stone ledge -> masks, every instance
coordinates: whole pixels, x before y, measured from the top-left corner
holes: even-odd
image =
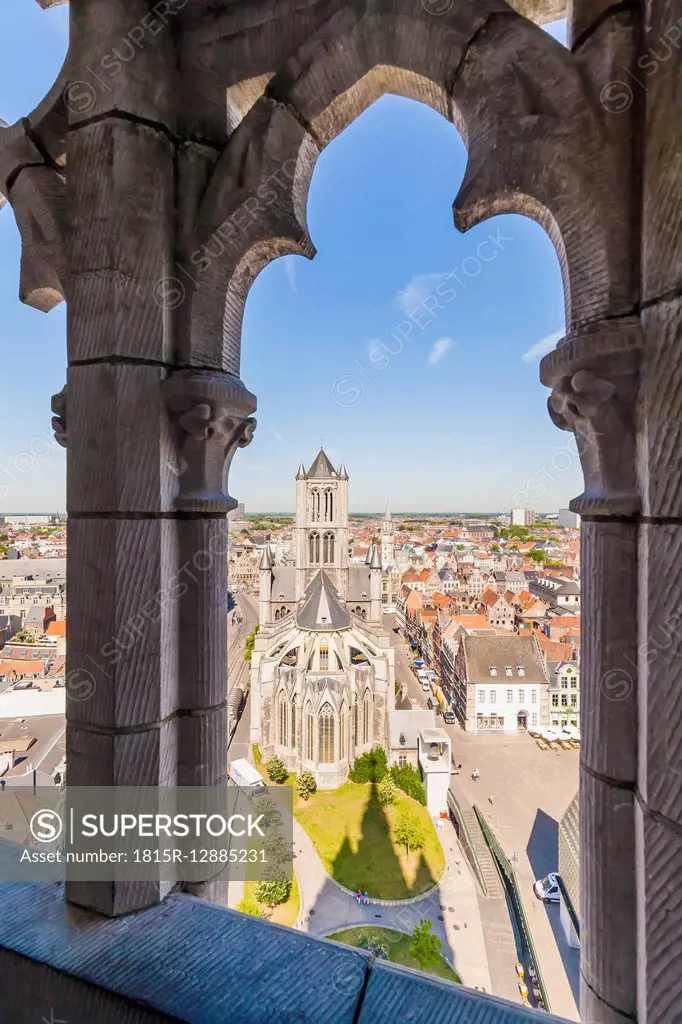
[[[33,1024],[43,1015],[79,1024],[96,1020],[110,1024],[146,1024],[156,1020],[206,1024],[261,1024],[290,1021],[300,1024],[346,1024],[409,1019],[413,1021],[441,1020],[445,1024],[475,1020],[479,1024],[502,1024],[538,1020],[535,1012],[410,970],[375,961],[368,954],[179,894],[144,912],[110,920],[77,909],[64,902],[62,885],[6,883],[0,887],[0,975],[3,979],[0,1021],[11,1004],[13,1024]],[[546,1014],[547,1021],[560,1019]]]

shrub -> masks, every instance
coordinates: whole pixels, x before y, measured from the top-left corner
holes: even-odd
[[[306,769],[301,772],[298,777],[296,783],[296,787],[298,794],[302,799],[307,800],[316,792],[317,784],[314,776],[312,772]]]
[[[379,959],[389,959],[387,948],[376,934],[371,933],[366,935],[362,935],[357,942],[357,947],[366,950]]]
[[[403,766],[393,766],[390,771],[390,775],[392,780],[396,786],[423,806],[426,806],[426,792],[419,771],[410,765]]]
[[[266,771],[271,780],[277,783],[284,783],[288,779],[289,773],[284,763],[280,757],[276,756],[268,761],[266,765]]]
[[[388,771],[386,753],[382,747],[376,747],[357,758],[349,772],[350,780],[356,783],[380,783],[385,777]]]
[[[237,906],[237,909],[243,913],[253,916],[261,918],[264,916],[263,911],[257,901],[248,897],[244,897]]]
[[[389,774],[387,775],[378,786],[378,798],[381,805],[384,806],[390,805],[395,803],[397,797],[396,786]]]
[[[267,906],[272,907],[285,903],[289,898],[291,891],[292,885],[291,881],[283,879],[276,878],[274,879],[262,879],[256,884],[255,891],[256,899]]]

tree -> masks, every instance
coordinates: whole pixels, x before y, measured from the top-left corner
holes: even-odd
[[[255,637],[259,630],[259,625],[256,625],[253,631],[248,636],[245,641],[244,654],[244,659],[250,663],[252,656],[255,644]]]
[[[289,899],[292,885],[291,881],[280,878],[273,878],[271,879],[263,879],[258,882],[255,887],[255,895],[257,900],[269,907],[273,907],[285,902]]]
[[[315,777],[311,771],[304,769],[298,776],[296,782],[296,787],[298,795],[303,799],[307,801],[316,791],[317,787]]]
[[[378,786],[378,798],[381,805],[386,806],[394,804],[397,798],[397,792],[395,784],[389,774],[387,775]]]
[[[410,853],[410,848],[419,849],[423,847],[425,837],[421,825],[415,815],[410,811],[405,811],[400,814],[395,829],[395,837],[397,842],[401,845],[405,846],[408,857]]]
[[[498,544],[492,544],[490,550],[494,552],[499,552],[500,548]]]
[[[287,781],[289,773],[284,763],[280,757],[276,756],[267,762],[266,767],[267,773],[271,780],[277,783],[283,783]]]
[[[430,966],[438,963],[442,956],[442,949],[441,940],[432,933],[432,921],[423,918],[415,927],[412,934],[412,940],[410,948],[410,953],[417,962],[423,972]]]

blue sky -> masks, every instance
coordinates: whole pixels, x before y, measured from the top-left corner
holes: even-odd
[[[570,435],[553,428],[546,411],[547,391],[538,383],[537,352],[562,335],[564,324],[562,285],[556,254],[541,228],[523,217],[497,217],[462,235],[454,229],[451,207],[464,173],[467,153],[455,129],[431,109],[391,95],[377,102],[324,151],[313,174],[308,207],[309,230],[318,253],[313,261],[287,256],[267,266],[253,285],[247,304],[243,332],[242,379],[259,398],[258,427],[252,445],[235,456],[229,490],[253,511],[292,509],[298,461],[312,462],[322,440],[331,458],[344,460],[349,471],[351,510],[379,511],[389,498],[394,510],[501,510],[518,503],[553,511],[582,490],[580,470]],[[19,242],[10,208],[0,212],[0,340],[3,360],[0,381],[0,512],[65,508],[64,452],[46,445],[42,433],[50,437],[50,398],[65,380],[65,312],[62,306],[45,317],[18,302]],[[0,38],[0,116],[10,123],[32,109],[55,79],[67,46],[67,8],[44,11],[29,1],[12,9],[11,30]],[[553,29],[563,42],[563,24]]]

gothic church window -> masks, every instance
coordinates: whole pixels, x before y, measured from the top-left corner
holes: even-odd
[[[318,759],[320,763],[333,763],[335,759],[334,750],[334,713],[331,705],[327,702],[323,706],[319,714],[319,720],[318,724],[319,732],[319,750]]]
[[[278,700],[278,742],[280,746],[288,747],[288,703],[285,694],[281,693]]]
[[[320,536],[318,532],[314,530],[309,537],[309,560],[311,564],[319,564],[320,558]]]
[[[306,707],[306,711],[305,724],[306,728],[305,743],[305,756],[307,760],[312,761],[314,754],[314,718],[311,706],[309,702]]]
[[[323,562],[326,564],[332,564],[334,561],[334,534],[331,532],[325,532],[323,539]]]
[[[329,651],[328,646],[325,644],[320,646],[319,657],[319,661],[320,671],[324,671],[328,670],[329,664]]]

